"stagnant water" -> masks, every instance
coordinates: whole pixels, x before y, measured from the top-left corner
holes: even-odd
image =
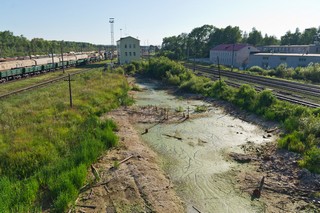
[[[178,194],[186,204],[187,208],[187,212],[197,212],[194,207],[203,212],[233,212],[237,213],[244,212],[263,212],[263,204],[257,201],[251,201],[250,196],[235,189],[234,184],[235,178],[231,170],[249,169],[245,165],[241,165],[227,159],[227,153],[231,151],[239,151],[239,145],[243,144],[249,141],[259,143],[272,139],[263,139],[264,132],[261,128],[226,114],[221,109],[209,106],[209,112],[206,117],[191,119],[181,123],[173,124],[161,124],[156,126],[149,130],[148,134],[143,135],[142,138],[149,144],[151,148],[158,152],[165,161],[165,169],[168,173],[176,188]],[[158,90],[157,85],[153,83],[144,83],[139,86],[144,87],[144,91],[137,94],[136,98],[137,100],[136,105],[154,105],[176,109],[180,107],[186,110],[188,106],[191,112],[196,106],[203,105],[208,105],[208,103],[196,100],[184,100],[168,94],[163,90]],[[140,124],[136,127],[141,131],[149,126],[145,124]],[[180,140],[165,135],[172,135],[183,138]]]

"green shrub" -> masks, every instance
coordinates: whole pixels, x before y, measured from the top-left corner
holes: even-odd
[[[254,109],[254,107],[256,104],[257,97],[257,93],[254,88],[249,85],[245,84],[243,85],[241,85],[237,93],[235,94],[234,103],[241,107],[250,111]]]
[[[292,131],[298,130],[298,129],[300,125],[300,121],[299,117],[290,116],[292,117],[287,117],[289,118],[285,119],[284,124],[285,129],[289,132],[294,132]]]
[[[272,92],[273,91],[268,90],[264,90],[260,92],[259,92],[257,96],[257,101],[255,107],[255,111],[259,114],[264,114],[265,110],[275,103],[276,101],[276,99]]]
[[[289,134],[284,137],[280,139],[279,138],[278,144],[280,148],[288,149],[288,150],[300,153],[303,153],[305,149],[305,145],[302,143],[301,138],[302,140],[302,135],[300,132],[296,131],[292,132],[294,133]]]
[[[304,154],[304,158],[299,162],[299,165],[306,168],[312,172],[319,173],[320,173],[320,148],[314,146],[310,149]]]
[[[252,72],[260,73],[260,74],[264,72],[264,69],[258,66],[253,66],[249,68],[249,71]]]

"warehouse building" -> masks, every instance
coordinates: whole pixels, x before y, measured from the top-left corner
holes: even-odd
[[[310,54],[319,54],[320,52],[320,45],[318,44],[311,44],[309,45],[272,45],[257,47],[261,52],[272,53],[291,53]]]
[[[218,63],[217,59],[219,58],[219,63],[223,65],[229,66],[231,67],[244,68],[247,66],[249,58],[250,53],[259,51],[256,47],[246,44],[222,44],[215,47],[210,50],[210,60],[211,62],[216,64]]]
[[[139,60],[141,56],[140,45],[140,40],[137,39],[130,36],[122,38],[121,39],[117,41],[118,57],[119,62],[120,64],[124,64],[129,63],[136,60]]]
[[[261,67],[265,69],[274,68],[280,65],[285,63],[288,67],[292,67],[295,68],[300,66],[303,67],[307,66],[311,63],[320,63],[320,54],[309,54],[287,53],[255,53],[250,55],[248,67],[257,66]]]

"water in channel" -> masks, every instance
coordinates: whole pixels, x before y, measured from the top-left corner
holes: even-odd
[[[235,181],[234,172],[230,172],[236,170],[248,169],[247,165],[241,165],[227,159],[227,153],[231,151],[240,151],[239,145],[243,144],[249,141],[256,143],[262,143],[269,139],[262,138],[264,131],[259,127],[226,114],[221,109],[209,106],[207,116],[194,119],[190,119],[182,123],[166,124],[159,124],[150,129],[148,133],[142,136],[143,140],[164,159],[164,167],[170,178],[174,183],[176,191],[185,203],[187,207],[187,212],[198,212],[196,208],[202,212],[230,212],[234,213],[255,212],[263,212],[263,204],[257,201],[252,202],[250,196],[235,189],[234,185]],[[191,100],[181,99],[168,94],[166,91],[158,89],[156,83],[140,83],[139,86],[146,89],[136,95],[136,105],[140,106],[153,105],[165,107],[172,109],[182,108],[186,110],[189,106],[191,113],[198,105],[208,105],[210,104],[197,100]],[[141,131],[151,125],[149,124],[140,124],[136,126]],[[183,140],[179,140],[166,135],[175,135]]]

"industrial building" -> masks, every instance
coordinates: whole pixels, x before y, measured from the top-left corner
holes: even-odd
[[[122,38],[121,39],[117,41],[118,59],[120,64],[124,64],[132,62],[132,61],[139,60],[141,56],[140,44],[140,40],[137,39],[130,36]]]
[[[219,58],[219,62],[220,64],[232,67],[243,68],[247,67],[248,62],[250,53],[259,51],[257,48],[251,45],[245,44],[222,44],[215,47],[210,50],[210,60],[211,62],[216,64],[218,63],[217,59]]]
[[[311,63],[320,63],[320,54],[310,54],[288,53],[255,53],[250,55],[249,60],[248,67],[257,66],[261,67],[265,69],[274,68],[280,65],[281,64],[287,64],[288,67],[292,67],[295,68],[300,66],[303,67],[307,66]]]
[[[272,45],[257,47],[260,51],[260,52],[271,53],[292,53],[311,54],[320,54],[320,45],[318,44],[311,44],[309,45]]]

